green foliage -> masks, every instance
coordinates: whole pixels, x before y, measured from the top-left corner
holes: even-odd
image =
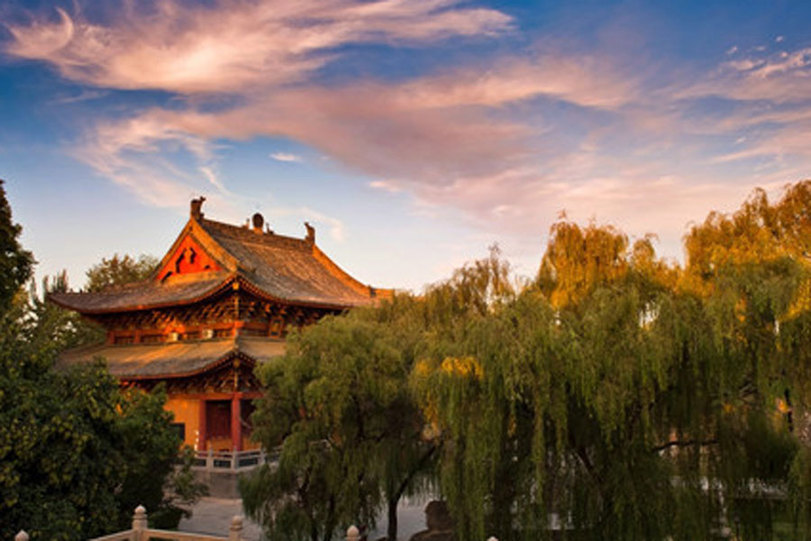
[[[549,519],[555,515],[566,527],[559,535],[575,539],[711,539],[726,524],[736,524],[743,539],[759,539],[771,534],[775,514],[766,497],[770,489],[792,499],[798,528],[807,518],[807,447],[793,430],[790,413],[806,412],[807,365],[796,360],[809,345],[803,313],[796,308],[808,272],[794,249],[773,248],[769,257],[730,258],[708,248],[717,262],[710,281],[696,288],[689,278],[694,269],[671,268],[656,259],[647,240],[628,250],[623,236],[610,229],[556,224],[536,288],[529,288],[484,315],[455,314],[453,327],[439,327],[432,336],[450,332],[453,346],[422,359],[413,378],[421,405],[444,439],[440,486],[458,520],[460,539],[480,539],[494,533],[500,540],[552,537]],[[715,217],[713,222],[725,229],[727,217]],[[719,235],[706,225],[704,232],[713,239]]]
[[[101,262],[89,269],[86,274],[87,278],[86,291],[98,291],[111,286],[128,284],[148,279],[156,271],[159,261],[154,256],[142,255],[136,259],[127,254],[122,257],[115,253],[111,258],[103,258]]]
[[[128,527],[135,505],[147,505],[155,519],[171,509],[173,502],[164,499],[164,484],[172,469],[180,442],[171,426],[171,416],[163,408],[166,397],[161,391],[152,394],[120,391],[116,380],[107,373],[103,363],[69,369],[54,367],[54,359],[64,346],[76,343],[75,328],[65,324],[65,313],[36,297],[27,298],[20,292],[12,309],[5,315],[0,336],[0,504],[0,536],[11,538],[22,527],[36,539],[79,539]]]
[[[66,271],[62,272],[53,277],[43,279],[41,287],[42,295],[40,295],[34,283],[30,285],[28,293],[29,310],[28,314],[30,335],[27,339],[40,348],[48,348],[54,355],[69,348],[103,342],[105,335],[104,329],[100,325],[85,318],[73,311],[68,310],[48,301],[48,295],[55,292],[64,292],[68,290],[68,281]]]
[[[328,317],[312,327],[288,338],[288,352],[284,357],[261,366],[257,373],[266,389],[265,397],[259,401],[253,418],[256,436],[267,449],[282,445],[278,468],[265,467],[240,484],[246,511],[264,525],[269,539],[329,539],[349,523],[373,524],[378,511],[384,505],[395,510],[400,497],[412,489],[433,453],[432,444],[420,440],[422,426],[419,411],[407,393],[406,381],[409,370],[409,359],[395,346],[394,335],[388,327],[375,319],[380,313],[357,311],[346,317]],[[396,513],[392,532],[396,538]]]
[[[763,498],[762,487],[784,487],[801,447],[774,404],[786,384],[785,369],[792,362],[779,354],[773,314],[784,312],[790,304],[802,271],[791,261],[780,260],[753,267],[738,267],[718,294],[706,299],[673,287],[671,277],[656,261],[631,253],[615,266],[624,272],[567,296],[567,304],[557,307],[549,298],[556,289],[529,289],[484,315],[456,315],[453,327],[436,330],[454,332],[452,344],[418,363],[412,379],[427,418],[435,423],[444,441],[441,463],[441,489],[456,516],[460,539],[480,539],[492,534],[503,540],[552,537],[549,516],[556,516],[568,527],[560,535],[575,539],[710,539],[724,523],[737,522],[745,538],[756,538],[769,528],[760,514],[744,510]],[[749,309],[739,318],[740,298]]]
[[[118,409],[116,429],[125,445],[117,450],[125,465],[122,476],[115,489],[119,529],[126,529],[131,522],[133,509],[141,504],[150,510],[150,523],[175,528],[183,510],[176,505],[195,501],[206,490],[190,480],[189,461],[188,457],[179,471],[175,473],[175,463],[181,441],[171,426],[173,415],[164,409],[166,394],[161,386],[149,393],[138,390],[120,391],[121,399]]]
[[[415,450],[433,449],[427,463],[398,458],[432,480],[455,516],[459,541],[481,540],[495,534],[501,541],[547,539],[710,540],[729,533],[740,539],[811,539],[811,280],[808,249],[811,227],[811,182],[791,186],[775,205],[759,190],[733,215],[712,214],[685,237],[688,261],[684,269],[657,258],[650,236],[632,243],[616,229],[562,222],[555,225],[535,283],[520,286],[494,250],[490,257],[461,268],[447,281],[428,288],[422,296],[399,295],[375,309],[327,319],[293,339],[287,358],[263,367],[260,377],[269,390],[254,419],[264,445],[284,444],[278,471],[266,470],[244,489],[250,512],[264,520],[275,540],[300,535],[327,540],[338,524],[371,522],[390,471],[379,466],[391,457],[379,444],[391,434],[384,414],[396,396],[396,411],[420,411],[400,437],[404,447],[409,436]]]
[[[4,332],[0,381],[0,504],[0,535],[9,539],[22,527],[35,539],[80,539],[125,528],[136,504],[144,504],[159,512],[163,498],[162,486],[175,458],[179,442],[163,409],[165,396],[119,392],[117,381],[107,374],[103,363],[66,370],[53,370],[50,355],[26,355],[25,349],[9,343]]]
[[[21,232],[21,226],[12,222],[11,208],[6,198],[2,179],[0,179],[0,311],[4,311],[9,306],[20,288],[30,277],[34,261],[32,254],[21,247],[18,238]]]
[[[117,381],[108,374],[102,362],[73,368],[55,367],[56,358],[62,350],[94,339],[99,331],[43,299],[32,284],[29,293],[20,288],[29,279],[32,257],[16,242],[21,228],[10,222],[10,210],[0,185],[0,355],[0,537],[10,539],[21,529],[27,530],[33,539],[78,540],[128,527],[134,507],[141,503],[159,516],[172,502],[164,499],[162,487],[175,459],[179,442],[163,406],[166,395],[120,392]],[[43,284],[43,294],[68,289],[64,273]]]

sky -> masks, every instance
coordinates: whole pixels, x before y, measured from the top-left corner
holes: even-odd
[[[276,233],[305,237],[304,220],[316,226],[318,245],[343,268],[366,284],[416,290],[446,277],[463,263],[485,256],[495,243],[520,276],[535,275],[551,225],[561,218],[616,226],[632,239],[655,233],[660,255],[683,262],[682,236],[711,211],[733,212],[757,186],[777,198],[786,185],[811,176],[811,2],[618,1],[294,0],[4,1],[0,6],[0,173],[25,245],[36,254],[39,277],[66,269],[73,287],[82,287],[86,269],[113,253],[163,256],[187,220],[190,199],[204,194],[206,217],[239,225],[258,211]]]

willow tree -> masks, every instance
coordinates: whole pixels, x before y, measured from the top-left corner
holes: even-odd
[[[618,229],[565,222],[555,223],[536,281],[519,286],[497,254],[459,269],[449,280],[430,287],[420,297],[406,297],[372,311],[329,319],[293,340],[286,364],[269,364],[261,374],[269,390],[262,415],[266,422],[282,420],[262,441],[285,443],[279,471],[253,487],[268,491],[258,509],[282,531],[282,521],[311,508],[307,524],[332,528],[340,518],[370,520],[381,492],[375,486],[386,453],[358,436],[377,424],[375,412],[361,407],[388,398],[376,386],[401,386],[408,371],[409,393],[395,395],[420,410],[422,428],[412,441],[432,444],[437,452],[436,487],[447,500],[461,541],[481,540],[492,534],[505,540],[549,538],[584,539],[711,539],[731,533],[740,539],[772,539],[777,523],[794,538],[810,538],[811,472],[807,415],[811,386],[811,323],[807,236],[811,229],[811,186],[801,182],[773,204],[759,191],[732,215],[713,213],[686,236],[687,261],[684,269],[657,258],[651,237],[632,242]],[[370,369],[379,381],[370,389],[360,376]]]
[[[256,436],[267,449],[282,445],[277,468],[265,467],[241,482],[240,487],[247,512],[262,523],[269,539],[296,539],[327,540],[351,523],[373,525],[381,509],[388,513],[388,534],[390,539],[397,539],[397,505],[402,497],[419,489],[431,464],[436,448],[430,437],[423,434],[423,424],[419,409],[409,395],[406,383],[411,367],[411,359],[401,327],[377,321],[400,312],[399,308],[375,312],[357,310],[348,316],[324,318],[317,324],[289,338],[286,356],[261,366],[258,373],[266,392],[253,417]],[[408,298],[393,301],[399,307],[410,303]],[[404,339],[394,340],[399,333]]]
[[[716,339],[723,354],[719,367],[726,375],[726,407],[733,411],[758,411],[772,422],[782,422],[791,436],[786,443],[786,456],[781,460],[772,459],[768,463],[773,469],[777,464],[794,503],[793,518],[802,529],[808,530],[809,428],[809,371],[810,367],[806,353],[811,335],[808,320],[811,303],[811,270],[809,259],[809,247],[811,228],[811,182],[805,181],[787,187],[778,201],[770,202],[765,192],[757,189],[738,211],[730,214],[711,213],[704,222],[693,227],[686,238],[685,245],[688,260],[683,285],[702,296],[714,322]],[[763,438],[752,443],[764,443]]]
[[[455,333],[444,349],[429,350],[416,366],[412,380],[426,415],[443,439],[441,487],[457,520],[461,539],[479,539],[494,533],[501,539],[532,539],[557,535],[578,539],[708,539],[734,527],[742,538],[757,539],[769,536],[780,506],[767,499],[769,489],[784,497],[794,495],[798,513],[785,515],[803,532],[802,495],[808,486],[807,452],[791,430],[783,388],[790,374],[807,381],[786,353],[806,349],[809,335],[776,327],[775,315],[790,313],[805,275],[803,265],[790,256],[734,262],[717,271],[712,287],[691,287],[682,270],[656,259],[649,239],[630,244],[620,231],[565,223],[555,225],[537,284],[485,311],[456,311],[452,325],[438,326],[434,334]],[[450,280],[446,296],[466,297],[468,284],[487,284],[487,272],[462,284]]]
[[[458,520],[461,539],[475,539],[494,533],[501,539],[541,537],[550,533],[549,515],[561,517],[583,531],[600,527],[600,534],[624,534],[624,528],[639,528],[643,537],[668,531],[655,520],[646,525],[634,508],[652,504],[651,487],[668,482],[668,474],[642,462],[659,440],[646,406],[662,385],[672,347],[657,343],[652,327],[664,319],[661,314],[648,325],[640,325],[640,318],[665,291],[632,275],[632,258],[614,252],[615,260],[604,270],[587,256],[568,259],[566,266],[560,264],[565,252],[544,260],[555,265],[556,275],[547,275],[545,283],[555,302],[534,286],[482,313],[469,314],[449,350],[422,360],[412,378],[426,412],[446,440],[440,486]],[[627,246],[615,231],[605,230],[590,236],[600,242],[608,240],[608,247]],[[582,244],[577,226],[571,225],[555,239],[565,243],[574,238]],[[625,475],[633,464],[646,470],[636,484]],[[573,281],[579,262],[591,270],[589,280]],[[632,518],[615,513],[615,506],[624,500]],[[599,253],[603,247],[584,246],[582,254]],[[467,283],[486,284],[486,272],[481,278]],[[629,493],[624,480],[637,488]],[[623,459],[613,456],[623,447]],[[447,287],[464,287],[451,281]]]

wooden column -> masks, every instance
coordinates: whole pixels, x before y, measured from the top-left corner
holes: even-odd
[[[207,403],[205,399],[202,398],[198,400],[199,408],[199,419],[198,440],[199,450],[204,452],[207,448],[207,442],[206,444],[207,436]]]
[[[234,393],[231,402],[231,431],[232,449],[238,451],[242,451],[242,434],[241,411],[241,401],[242,393]]]

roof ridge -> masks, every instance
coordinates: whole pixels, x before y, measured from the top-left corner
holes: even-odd
[[[240,226],[206,218],[202,218],[199,222],[201,226],[211,225],[225,233],[232,233],[242,241],[255,244],[268,244],[293,243],[298,245],[303,248],[308,248],[312,245],[306,239],[302,238],[279,234],[271,231],[258,233],[251,229],[244,226]]]
[[[52,300],[58,304],[85,314],[98,314],[159,308],[195,303],[219,293],[234,280],[243,281],[256,295],[287,304],[337,309],[376,303],[379,297],[390,296],[390,292],[372,287],[356,279],[333,261],[316,245],[314,228],[306,222],[307,234],[304,238],[276,234],[267,228],[262,231],[263,219],[255,216],[253,229],[205,218],[199,210],[201,198],[192,202],[192,215],[162,259],[159,268],[149,281],[92,293],[77,293],[52,296]],[[195,258],[197,250],[205,253],[201,265],[179,272],[179,265],[187,256],[190,263]]]

